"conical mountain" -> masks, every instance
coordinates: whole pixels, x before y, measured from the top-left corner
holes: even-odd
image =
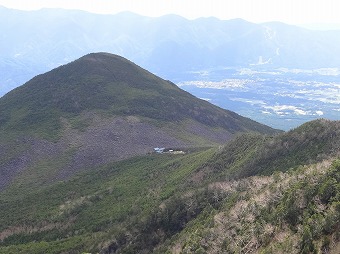
[[[44,167],[53,171],[53,178],[58,179],[71,175],[75,172],[124,158],[153,151],[153,147],[190,147],[209,146],[226,142],[234,135],[241,132],[255,132],[273,134],[276,130],[229,111],[221,109],[182,90],[172,83],[156,76],[120,56],[104,53],[93,53],[34,78],[22,86],[10,92],[0,99],[0,124],[1,146],[7,148],[0,151],[0,159],[3,165],[1,172],[4,176],[2,181],[4,185],[16,175],[27,170],[35,172],[36,162],[42,163],[59,162]]]
[[[85,56],[73,62],[36,77],[3,97],[0,102],[2,110],[0,114],[1,127],[6,130],[20,129],[32,127],[39,127],[51,124],[51,120],[58,125],[59,117],[70,116],[86,111],[101,110],[114,115],[134,115],[164,121],[180,121],[190,119],[211,127],[221,127],[231,133],[246,131],[255,131],[263,133],[273,133],[274,130],[229,111],[221,109],[207,102],[200,100],[179,88],[171,82],[163,80],[121,57],[106,53],[93,53]]]

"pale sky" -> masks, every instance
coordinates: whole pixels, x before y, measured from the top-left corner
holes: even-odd
[[[0,0],[0,5],[10,8],[24,10],[35,10],[43,8],[53,8],[76,9],[97,13],[106,14],[115,14],[122,11],[131,11],[142,15],[155,17],[167,14],[176,14],[190,19],[213,16],[225,20],[236,18],[242,18],[249,21],[257,23],[272,21],[279,21],[290,24],[329,23],[333,23],[340,24],[340,0]]]

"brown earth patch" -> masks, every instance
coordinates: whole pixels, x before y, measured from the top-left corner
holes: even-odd
[[[168,127],[164,124],[163,126],[156,126],[147,121],[135,116],[119,117],[104,117],[94,112],[84,112],[79,119],[86,124],[81,128],[77,128],[73,125],[72,121],[65,118],[61,119],[63,130],[61,139],[57,142],[52,142],[31,137],[20,138],[13,142],[10,146],[25,146],[23,150],[1,165],[0,176],[0,191],[4,189],[10,182],[27,169],[32,167],[40,161],[49,160],[54,160],[58,161],[60,157],[68,158],[64,165],[53,171],[57,172],[50,181],[64,180],[82,171],[95,168],[105,164],[139,155],[145,155],[154,151],[153,148],[158,147],[185,148],[195,146],[195,142],[189,138],[187,140],[183,140],[176,135],[176,129],[171,129],[171,127],[177,127],[184,123],[171,123]],[[207,140],[207,145],[217,142],[220,143],[230,139],[230,133],[222,130],[214,130],[195,122],[191,122],[183,130],[182,137],[186,132],[190,136],[195,135],[202,140]],[[0,155],[5,152],[8,147],[0,147]],[[196,181],[204,175],[198,175]]]

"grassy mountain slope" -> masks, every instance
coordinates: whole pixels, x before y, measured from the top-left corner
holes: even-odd
[[[172,83],[161,79],[123,58],[118,56],[106,53],[96,53],[87,55],[71,63],[34,78],[24,85],[16,89],[0,100],[1,109],[0,123],[3,130],[21,130],[26,131],[32,128],[46,128],[50,136],[61,128],[60,117],[70,117],[85,111],[101,110],[108,114],[119,115],[132,115],[164,121],[179,121],[190,118],[208,126],[225,128],[232,133],[240,131],[257,131],[263,133],[275,133],[273,129],[255,122],[229,111],[224,110],[197,98],[182,90]]]
[[[250,134],[237,136],[233,141],[229,142],[209,161],[204,166],[197,174],[202,175],[213,172],[221,178],[228,178],[235,179],[260,174],[271,174],[275,171],[287,171],[295,168],[300,165],[304,165],[319,162],[330,157],[337,156],[340,154],[340,121],[331,121],[323,119],[319,119],[304,124],[297,128],[285,133],[272,137]]]
[[[102,253],[233,253],[237,252],[276,253],[306,253],[323,250],[336,251],[339,246],[339,175],[340,170],[339,155],[339,122],[321,120],[308,123],[290,132],[281,134],[273,138],[247,134],[238,137],[223,148],[195,149],[183,155],[168,154],[141,156],[99,167],[94,171],[82,174],[67,181],[58,182],[33,190],[28,186],[17,184],[0,193],[0,203],[2,214],[0,218],[0,253],[77,253],[81,252]],[[270,144],[272,152],[270,156],[261,156],[257,151]],[[260,167],[262,162],[265,170],[245,171],[247,164]],[[290,144],[285,152],[275,145],[284,141]],[[291,164],[287,164],[297,152],[302,155]],[[319,148],[316,157],[313,151],[317,143]],[[295,139],[303,133],[305,138]],[[280,168],[276,168],[282,163],[287,163]]]
[[[120,234],[126,234],[125,230],[132,230],[131,235],[136,230],[140,230],[148,216],[153,210],[157,210],[159,205],[175,193],[181,192],[185,187],[180,185],[195,167],[199,167],[213,153],[212,149],[178,156],[170,155],[151,155],[144,157],[139,157],[125,161],[115,163],[69,181],[57,183],[52,186],[32,192],[28,187],[25,191],[18,186],[14,186],[1,193],[1,229],[2,251],[10,253],[14,250],[20,250],[38,254],[43,248],[44,242],[48,242],[48,253],[60,253],[62,249],[70,251],[89,250],[97,250],[101,248],[107,248]],[[24,246],[3,247],[23,242]],[[31,244],[32,239],[36,240],[38,244]],[[18,202],[22,208],[18,209]]]
[[[155,253],[301,253],[337,253],[340,249],[340,237],[339,233],[340,225],[340,188],[339,184],[340,178],[340,160],[332,162],[326,160],[321,163],[303,167],[288,173],[280,173],[269,176],[256,176],[234,181],[217,182],[209,186],[217,205],[206,208],[196,219],[192,220],[184,230],[158,249]],[[187,203],[193,202],[194,196],[183,201]]]
[[[220,144],[228,140],[234,135],[241,132],[254,132],[272,134],[278,131],[227,110],[221,109],[182,90],[172,83],[161,79],[124,58],[106,53],[93,53],[34,78],[22,86],[17,88],[0,99],[0,160],[1,190],[15,178],[25,184],[41,185],[67,178],[77,172],[92,169],[110,162],[152,152],[154,147],[205,147]],[[27,175],[31,180],[27,182]]]

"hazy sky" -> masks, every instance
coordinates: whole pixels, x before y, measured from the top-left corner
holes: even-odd
[[[159,16],[167,14],[177,14],[190,19],[213,16],[222,19],[242,18],[255,23],[270,21],[279,21],[291,24],[324,23],[336,23],[340,24],[340,0],[200,0],[102,0],[0,0],[0,5],[11,8],[25,10],[31,10],[43,8],[54,8],[79,9],[97,13],[106,13],[114,14],[123,11],[130,11],[147,16]]]

